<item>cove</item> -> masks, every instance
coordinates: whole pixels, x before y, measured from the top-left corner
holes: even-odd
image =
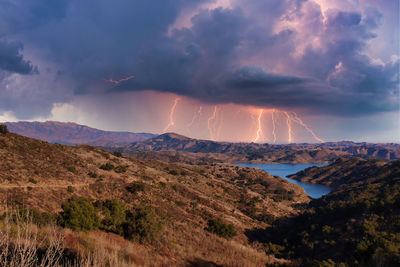
[[[263,170],[274,176],[279,176],[288,181],[292,183],[300,186],[304,188],[305,192],[312,198],[319,198],[331,192],[330,188],[325,186],[300,182],[289,178],[287,176],[294,174],[300,171],[310,167],[317,166],[324,166],[327,164],[318,164],[314,163],[302,164],[287,164],[283,163],[271,164],[261,164],[239,163],[235,163],[242,166],[255,168]]]

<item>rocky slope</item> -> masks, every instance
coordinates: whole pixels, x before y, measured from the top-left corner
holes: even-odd
[[[66,123],[51,121],[45,122],[8,122],[4,123],[10,131],[21,135],[53,143],[68,144],[87,144],[100,147],[109,146],[114,146],[123,145],[139,141],[142,141],[153,137],[156,135],[145,133],[117,132],[99,130],[86,126],[73,123]]]
[[[164,162],[156,160],[142,160],[126,158],[101,149],[88,146],[68,146],[41,141],[9,133],[0,135],[0,216],[8,205],[21,205],[54,214],[60,213],[62,203],[73,197],[83,197],[94,200],[116,200],[123,201],[133,210],[144,205],[154,210],[156,217],[163,225],[161,233],[155,242],[144,245],[126,240],[107,232],[93,232],[86,235],[70,231],[66,233],[65,247],[72,250],[84,246],[96,248],[101,244],[105,253],[126,259],[126,250],[115,250],[122,247],[130,248],[130,257],[134,259],[135,265],[195,265],[199,263],[218,264],[229,266],[264,266],[268,263],[286,262],[265,254],[263,248],[255,244],[249,244],[245,231],[258,227],[266,227],[276,218],[298,214],[297,205],[306,203],[310,201],[302,188],[289,183],[278,177],[273,177],[262,171],[226,164],[204,162],[203,165]],[[238,235],[229,240],[206,231],[207,221],[213,218],[219,218],[233,226]],[[140,191],[132,193],[132,185],[138,186]],[[3,224],[0,217],[0,229]]]

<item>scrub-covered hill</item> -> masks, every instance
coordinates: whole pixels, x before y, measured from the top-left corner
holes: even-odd
[[[298,213],[296,205],[306,203],[310,200],[302,188],[258,170],[228,164],[214,163],[190,164],[176,162],[172,163],[155,160],[130,159],[101,149],[88,146],[68,146],[49,143],[11,133],[2,133],[0,138],[0,186],[1,214],[6,214],[10,207],[31,210],[42,230],[51,220],[59,226],[58,231],[64,235],[63,244],[69,258],[96,256],[107,262],[112,259],[122,266],[126,264],[147,265],[153,264],[182,265],[208,262],[230,266],[258,266],[281,261],[265,254],[261,246],[249,244],[245,231],[260,226],[267,226],[277,218]],[[5,232],[7,223],[3,215],[0,229]]]
[[[400,160],[387,163],[373,160],[368,161],[354,159],[352,160],[339,160],[331,165],[319,168],[311,168],[292,177],[293,178],[312,174],[309,179],[303,180],[333,186],[336,190],[320,199],[312,200],[306,207],[304,212],[297,216],[282,220],[273,227],[261,231],[264,235],[259,234],[267,244],[267,253],[288,259],[301,259],[302,266],[399,266],[400,262]]]
[[[325,185],[330,187],[336,189],[342,186],[346,187],[352,185],[362,184],[366,182],[370,183],[376,180],[379,180],[384,177],[395,176],[400,177],[400,160],[387,162],[379,160],[366,160],[358,158],[346,159],[341,158],[329,165],[321,167],[314,167],[308,168],[289,177],[302,182]]]

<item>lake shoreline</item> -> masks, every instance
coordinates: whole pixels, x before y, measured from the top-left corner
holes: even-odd
[[[295,184],[303,188],[305,191],[311,198],[316,199],[321,197],[332,192],[332,189],[329,187],[312,183],[306,183],[294,180],[289,178],[288,176],[292,175],[307,168],[315,166],[324,166],[327,164],[319,163],[296,164],[288,163],[266,163],[268,164],[262,163],[246,163],[236,162],[235,164],[242,166],[260,169],[274,176],[278,176],[287,181],[293,184]]]

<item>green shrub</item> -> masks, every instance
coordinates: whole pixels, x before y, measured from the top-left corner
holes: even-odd
[[[129,240],[142,242],[149,241],[153,241],[157,237],[161,230],[161,225],[155,218],[154,213],[151,208],[142,206],[135,209],[134,212],[127,212],[127,222],[123,224],[123,230],[125,238],[129,239]]]
[[[141,182],[138,181],[136,182],[137,181],[133,182],[126,187],[127,191],[133,194],[137,193],[138,192],[144,191],[145,189],[145,184]]]
[[[102,219],[100,228],[103,230],[115,233],[123,236],[123,230],[122,226],[126,221],[127,208],[126,204],[121,201],[115,200],[107,200],[103,202],[100,201],[96,202],[96,206],[100,208],[101,210]]]
[[[7,126],[3,124],[0,124],[0,134],[5,134],[9,133]]]
[[[210,232],[218,235],[225,238],[230,238],[237,235],[236,231],[233,226],[232,224],[226,225],[228,224],[223,223],[221,219],[217,218],[218,219],[212,219],[208,220],[208,226],[204,229]]]
[[[89,172],[88,175],[89,177],[93,178],[97,178],[97,173],[93,172]]]
[[[324,225],[322,228],[322,233],[325,234],[330,234],[333,230],[333,228],[332,227],[328,225]]]
[[[30,177],[28,181],[29,181],[30,183],[37,184],[37,181],[35,179],[31,178]]]
[[[276,217],[275,216],[271,214],[264,213],[262,214],[261,214],[257,216],[257,220],[260,221],[270,224],[274,223],[276,221]]]
[[[36,209],[28,208],[25,206],[17,206],[15,212],[11,214],[9,212],[8,214],[14,223],[18,221],[27,222],[31,223],[30,222],[40,227],[46,226],[47,225],[51,223],[55,223],[57,219],[57,215],[45,212],[41,212]],[[0,215],[0,220],[4,219],[7,214],[7,213],[4,213],[1,217]]]
[[[76,173],[76,171],[75,167],[71,166],[66,167],[67,170],[72,173]]]
[[[270,242],[265,244],[265,250],[266,254],[270,255],[271,254],[279,258],[283,256],[283,252],[285,251],[285,247],[280,245],[274,244]]]
[[[177,201],[175,202],[178,206],[182,207],[185,206],[185,203],[181,201]]]
[[[72,186],[68,186],[67,189],[68,192],[73,193],[74,192],[74,188]]]
[[[116,152],[113,152],[113,155],[117,157],[122,157],[122,153],[118,151],[114,151]]]
[[[127,165],[120,165],[116,167],[115,167],[114,171],[117,173],[125,173],[127,171],[128,167]]]
[[[63,213],[61,212],[60,224],[64,227],[72,228],[70,229],[74,230],[83,231],[88,231],[98,229],[100,222],[99,217],[91,201],[83,197],[72,197],[62,204]]]
[[[110,171],[114,169],[114,165],[113,165],[110,163],[106,163],[102,165],[101,164],[100,169],[108,171]]]
[[[295,194],[296,193],[292,190],[289,190],[289,191],[283,188],[278,189],[274,190],[274,194],[276,194],[271,198],[275,201],[278,202],[286,200],[292,201]]]
[[[41,212],[35,209],[30,209],[30,214],[32,217],[32,222],[40,227],[46,226],[47,225],[51,223],[55,223],[57,220],[57,216],[58,215],[45,212]]]
[[[169,173],[170,174],[175,176],[179,174],[178,173],[176,170],[170,170]]]

